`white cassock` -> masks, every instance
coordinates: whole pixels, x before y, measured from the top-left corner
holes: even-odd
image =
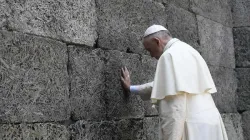
[[[156,102],[159,106],[159,112],[161,120],[160,127],[160,138],[163,140],[228,140],[226,132],[220,113],[216,107],[211,94],[217,92],[209,70],[205,61],[197,51],[187,44],[177,39],[171,39],[165,47],[164,52],[158,61],[154,81],[143,85],[131,86],[131,92],[136,92],[141,96],[143,100],[150,100],[150,98],[155,105]]]

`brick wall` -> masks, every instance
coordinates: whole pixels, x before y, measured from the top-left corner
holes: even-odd
[[[216,0],[212,1],[202,0],[100,0],[62,0],[58,1],[46,0],[0,0],[0,139],[39,139],[78,140],[83,139],[90,140],[155,140],[158,136],[158,111],[152,108],[150,103],[142,100],[136,94],[125,98],[121,88],[119,78],[121,66],[127,66],[131,73],[132,84],[139,84],[152,81],[157,62],[143,49],[142,36],[147,27],[153,24],[160,24],[167,27],[174,36],[191,45],[200,52],[208,64],[219,93],[212,95],[223,118],[230,140],[243,140],[243,129],[246,138],[250,139],[249,126],[245,124],[250,120],[249,110],[250,106],[249,93],[249,60],[248,52],[250,37],[249,0],[243,0],[232,2],[225,0]]]

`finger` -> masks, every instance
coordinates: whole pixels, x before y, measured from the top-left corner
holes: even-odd
[[[123,77],[126,78],[128,74],[126,72],[124,68],[123,70]]]
[[[128,71],[127,67],[125,65],[125,70]]]
[[[121,70],[121,74],[124,78],[125,73],[123,67]]]
[[[126,66],[125,67],[125,71],[128,72],[128,70]]]
[[[125,74],[126,76],[129,75],[128,69],[125,67],[124,68]]]
[[[126,67],[127,76],[130,77],[131,74],[130,73]]]
[[[122,76],[121,78],[121,81],[124,82],[125,82],[125,80]]]

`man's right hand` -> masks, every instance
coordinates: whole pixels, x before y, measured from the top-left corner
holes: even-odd
[[[128,93],[130,92],[130,88],[131,82],[129,72],[126,67],[125,67],[121,69],[121,83],[124,90]]]

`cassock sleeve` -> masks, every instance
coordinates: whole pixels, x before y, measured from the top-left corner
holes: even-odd
[[[141,99],[145,101],[148,100],[150,100],[152,90],[153,84],[153,82],[150,82],[145,84],[139,85],[134,85],[130,86],[130,92],[136,94],[136,95],[140,95]]]

